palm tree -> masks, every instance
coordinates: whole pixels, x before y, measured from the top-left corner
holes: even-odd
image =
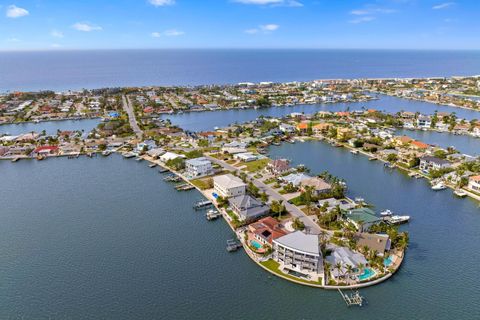
[[[353,272],[353,267],[349,264],[347,264],[346,267],[346,273],[345,271],[346,276],[348,279],[349,282],[350,280],[350,276]]]
[[[368,253],[370,249],[367,245],[364,245],[362,248],[362,250],[365,255],[368,254]]]
[[[337,269],[338,273],[337,273],[339,280],[341,275],[342,266],[341,262],[338,262],[336,263],[334,268]]]

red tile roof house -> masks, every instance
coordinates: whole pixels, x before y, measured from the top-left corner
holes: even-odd
[[[51,155],[58,154],[59,150],[60,149],[56,146],[39,146],[41,147],[37,147],[33,152],[34,157],[35,156],[40,155]]]
[[[256,251],[261,253],[266,251],[266,247],[271,247],[273,240],[285,235],[289,233],[283,226],[279,221],[272,217],[265,217],[256,222],[249,225],[248,228],[248,232],[247,232],[249,244],[253,246],[250,242],[255,241],[260,244],[263,248],[258,248],[254,246]]]

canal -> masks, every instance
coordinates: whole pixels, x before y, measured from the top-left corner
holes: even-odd
[[[374,109],[391,113],[403,111],[419,112],[425,114],[433,114],[436,110],[444,112],[455,112],[458,117],[470,120],[480,118],[480,113],[476,111],[440,105],[424,102],[404,99],[383,95],[379,95],[379,99],[365,102],[340,103],[326,104],[302,105],[275,107],[260,109],[249,109],[241,110],[237,109],[206,112],[188,112],[180,114],[162,115],[163,119],[170,119],[172,123],[184,129],[192,131],[205,131],[235,123],[241,123],[253,120],[261,116],[280,117],[285,116],[293,112],[302,112],[307,114],[311,114],[320,111],[335,111],[370,109]]]
[[[106,158],[50,159],[43,161],[0,162],[2,208],[0,230],[0,318],[111,319],[200,319],[223,318],[227,315],[229,319],[376,319],[381,318],[408,319],[479,319],[480,309],[477,303],[480,293],[476,285],[480,218],[475,202],[454,198],[449,192],[435,193],[421,180],[413,180],[395,171],[384,171],[382,165],[319,142],[284,144],[270,149],[272,156],[291,158],[295,164],[304,163],[316,172],[327,170],[346,179],[350,186],[349,195],[360,195],[380,209],[389,208],[396,212],[411,214],[414,220],[406,227],[411,233],[411,246],[400,272],[385,283],[361,291],[370,303],[362,308],[347,308],[337,292],[310,288],[290,283],[267,273],[258,267],[242,252],[230,254],[225,251],[225,241],[233,234],[224,221],[207,222],[201,213],[193,211],[191,206],[201,195],[195,191],[176,192],[155,169],[148,168],[147,163],[126,160],[116,155]]]
[[[45,130],[47,134],[52,135],[57,134],[57,130],[66,131],[70,131],[83,130],[86,132],[88,132],[95,128],[100,122],[100,119],[84,119],[80,120],[70,120],[48,121],[41,122],[37,123],[29,122],[27,123],[9,124],[0,125],[0,135],[5,134],[13,135],[17,135],[27,133],[33,131],[39,133],[43,130]]]

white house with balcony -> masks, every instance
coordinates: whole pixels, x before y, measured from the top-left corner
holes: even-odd
[[[471,190],[475,192],[480,193],[480,175],[475,175],[477,176],[471,176],[469,179],[468,186],[467,186],[469,190]]]
[[[273,259],[279,263],[279,268],[282,272],[312,281],[318,280],[319,278],[323,279],[324,270],[322,254],[320,248],[318,235],[306,234],[301,231],[295,231],[295,232],[288,234],[273,240]]]
[[[204,157],[200,157],[198,158],[190,159],[185,162],[186,175],[191,178],[201,177],[206,176],[212,174],[213,170],[211,161]]]
[[[213,178],[214,186],[214,192],[218,195],[222,197],[227,198],[239,196],[246,194],[246,184],[239,178],[231,174],[226,174],[224,175],[216,176]]]

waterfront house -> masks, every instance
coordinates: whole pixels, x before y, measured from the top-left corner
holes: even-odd
[[[258,157],[252,153],[250,152],[245,152],[243,153],[238,153],[233,156],[235,160],[236,159],[245,162],[249,162],[257,160]]]
[[[369,250],[373,250],[377,252],[379,256],[384,256],[385,252],[389,251],[391,247],[391,242],[389,236],[386,234],[382,234],[360,233],[356,233],[353,238],[356,242],[357,248],[362,249],[365,247],[369,247]]]
[[[451,163],[449,161],[435,157],[431,156],[424,156],[420,158],[420,161],[419,168],[422,172],[429,173],[431,169],[432,170],[437,170],[449,168],[451,167]]]
[[[263,246],[272,246],[273,240],[285,235],[289,233],[279,221],[272,217],[265,217],[253,223],[248,226],[248,237],[254,239]]]
[[[265,169],[266,171],[275,176],[277,176],[285,173],[289,171],[290,170],[289,161],[286,159],[276,159],[268,163]]]
[[[35,148],[32,154],[35,156],[42,156],[53,155],[58,154],[59,150],[58,146],[40,146],[36,148]]]
[[[306,134],[309,126],[309,123],[307,122],[302,122],[296,125],[298,126],[296,127],[300,134]]]
[[[469,177],[468,184],[467,188],[472,191],[478,193],[480,193],[480,175],[477,175]]]
[[[180,154],[178,154],[171,152],[167,152],[165,153],[159,157],[160,160],[165,163],[170,160],[173,160],[179,158],[185,158],[185,156]]]
[[[291,184],[296,187],[298,187],[304,179],[305,180],[311,178],[311,177],[303,173],[291,173],[291,174],[279,178],[281,181],[287,184]]]
[[[314,134],[316,134],[316,135],[324,133],[328,131],[331,126],[331,124],[329,123],[318,123],[312,127]]]
[[[267,215],[270,211],[270,207],[264,204],[260,201],[253,197],[249,195],[245,194],[229,198],[229,203],[230,207],[234,213],[238,216],[240,221],[251,221],[255,220],[260,217]]]
[[[368,231],[372,225],[376,224],[381,222],[383,220],[378,217],[375,214],[371,209],[367,208],[357,208],[348,211],[344,216],[345,220],[350,223],[360,232]]]
[[[344,199],[326,198],[328,199],[322,199],[317,202],[317,206],[320,208],[321,207],[326,207],[327,211],[329,211],[333,209],[338,206],[341,210],[346,211],[350,210],[355,208],[356,205],[353,203]]]
[[[431,121],[430,117],[422,115],[420,115],[417,119],[416,123],[418,128],[430,128],[431,126]]]
[[[341,141],[346,141],[350,138],[352,137],[352,132],[350,128],[338,128],[337,131],[337,139]]]
[[[360,266],[367,266],[368,262],[365,257],[361,254],[353,251],[346,247],[340,247],[334,246],[330,254],[324,259],[330,264],[330,273],[333,278],[337,279],[343,278],[349,276],[359,275],[362,271]],[[347,266],[350,266],[354,272],[351,274],[347,274]],[[341,266],[339,269],[336,266],[337,264]]]
[[[323,278],[323,263],[322,254],[320,248],[318,235],[306,234],[301,231],[296,231],[273,240],[273,259],[280,264],[279,269],[288,274],[295,276],[312,280]]]
[[[426,151],[424,150],[428,149],[429,145],[420,141],[412,141],[410,144],[412,149],[414,149],[420,151]]]
[[[211,161],[204,157],[200,157],[198,158],[190,159],[185,162],[186,173],[188,177],[193,178],[206,176],[212,174],[213,171]]]
[[[407,136],[397,136],[399,137],[395,137],[394,140],[395,145],[400,146],[405,146],[409,144],[413,141],[413,139]]]
[[[4,146],[0,146],[0,156],[3,156],[4,155],[8,152],[9,148]]]
[[[145,140],[145,141],[138,143],[136,149],[138,152],[147,151],[153,149],[157,147],[156,142],[153,140]]]
[[[282,132],[290,134],[295,132],[296,130],[295,126],[289,124],[281,123],[279,126],[279,130],[283,131]]]
[[[332,189],[331,185],[326,182],[322,179],[318,177],[314,177],[302,180],[300,184],[301,186],[302,191],[305,191],[307,187],[311,187],[313,191],[314,192],[312,192],[314,196],[319,196],[323,194],[329,193],[333,190]]]
[[[246,184],[239,178],[231,174],[226,174],[224,175],[216,176],[213,178],[214,184],[214,192],[219,196],[226,198],[239,196],[245,194],[246,190]]]
[[[150,156],[155,159],[158,159],[161,155],[165,153],[165,151],[161,148],[157,148],[149,150],[148,149],[147,154]]]

